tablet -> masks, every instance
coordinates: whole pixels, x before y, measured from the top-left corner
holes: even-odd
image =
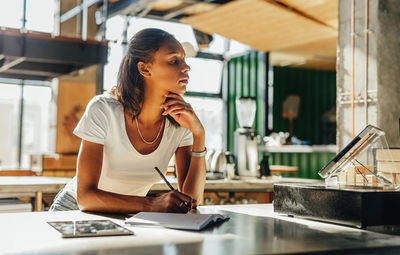
[[[126,235],[133,235],[134,233],[128,229],[117,224],[109,220],[85,220],[81,221],[60,221],[46,222],[60,232],[63,238],[80,237],[107,236]]]
[[[318,173],[321,177],[325,179],[342,171],[349,163],[373,144],[381,137],[384,135],[384,131],[380,129],[369,124],[365,129],[360,132],[346,147],[342,150],[321,170]]]

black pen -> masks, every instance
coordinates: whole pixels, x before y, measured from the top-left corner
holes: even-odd
[[[161,177],[166,183],[173,192],[175,190],[171,184],[169,182],[164,175],[158,168],[159,167],[155,167],[155,169]]]

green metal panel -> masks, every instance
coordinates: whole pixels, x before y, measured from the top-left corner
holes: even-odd
[[[303,153],[287,153],[289,152],[281,153],[276,152],[272,153],[269,153],[270,157],[269,163],[272,165],[278,165],[299,166],[299,173],[289,174],[283,176],[306,178],[317,179],[321,179],[318,174],[318,171],[322,169],[331,159],[335,157],[336,154],[331,152],[325,152]]]
[[[228,73],[227,120],[228,137],[227,138],[227,149],[233,153],[233,139],[234,131],[239,127],[236,114],[236,108],[235,103],[236,97],[245,96],[256,97],[257,110],[255,120],[253,126],[262,137],[265,129],[264,124],[264,120],[266,113],[264,98],[263,92],[264,93],[267,85],[265,78],[266,74],[265,53],[254,51],[247,55],[231,59],[228,63],[228,68],[227,66]]]
[[[274,79],[274,94],[273,117],[273,132],[285,131],[289,131],[287,119],[282,118],[282,105],[287,95],[292,94],[299,95],[301,99],[298,118],[294,120],[294,134],[301,140],[309,141],[313,144],[320,144],[335,143],[334,134],[327,135],[327,132],[335,132],[335,128],[323,128],[322,115],[336,105],[336,72],[293,68],[281,67],[273,67]],[[331,138],[329,141],[327,137]]]

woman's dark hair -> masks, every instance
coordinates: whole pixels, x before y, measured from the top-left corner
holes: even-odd
[[[158,51],[162,44],[171,40],[176,40],[171,34],[160,29],[151,28],[147,29],[144,29],[136,33],[129,42],[128,50],[120,65],[118,76],[118,86],[110,92],[115,95],[122,104],[126,112],[134,118],[140,114],[144,98],[143,93],[144,80],[137,67],[138,62],[151,63],[153,59],[155,52]],[[169,120],[174,124],[177,125],[177,123],[172,117],[168,115]]]

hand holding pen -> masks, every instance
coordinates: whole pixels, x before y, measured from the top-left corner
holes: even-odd
[[[164,203],[166,202],[167,204],[167,211],[178,212],[186,213],[187,212],[193,208],[196,203],[196,201],[194,200],[189,196],[174,189],[174,188],[166,178],[162,172],[156,167],[155,168],[155,169],[160,176],[166,183],[169,187],[171,191],[172,192],[170,192],[163,196],[159,197],[160,199],[165,200]]]

